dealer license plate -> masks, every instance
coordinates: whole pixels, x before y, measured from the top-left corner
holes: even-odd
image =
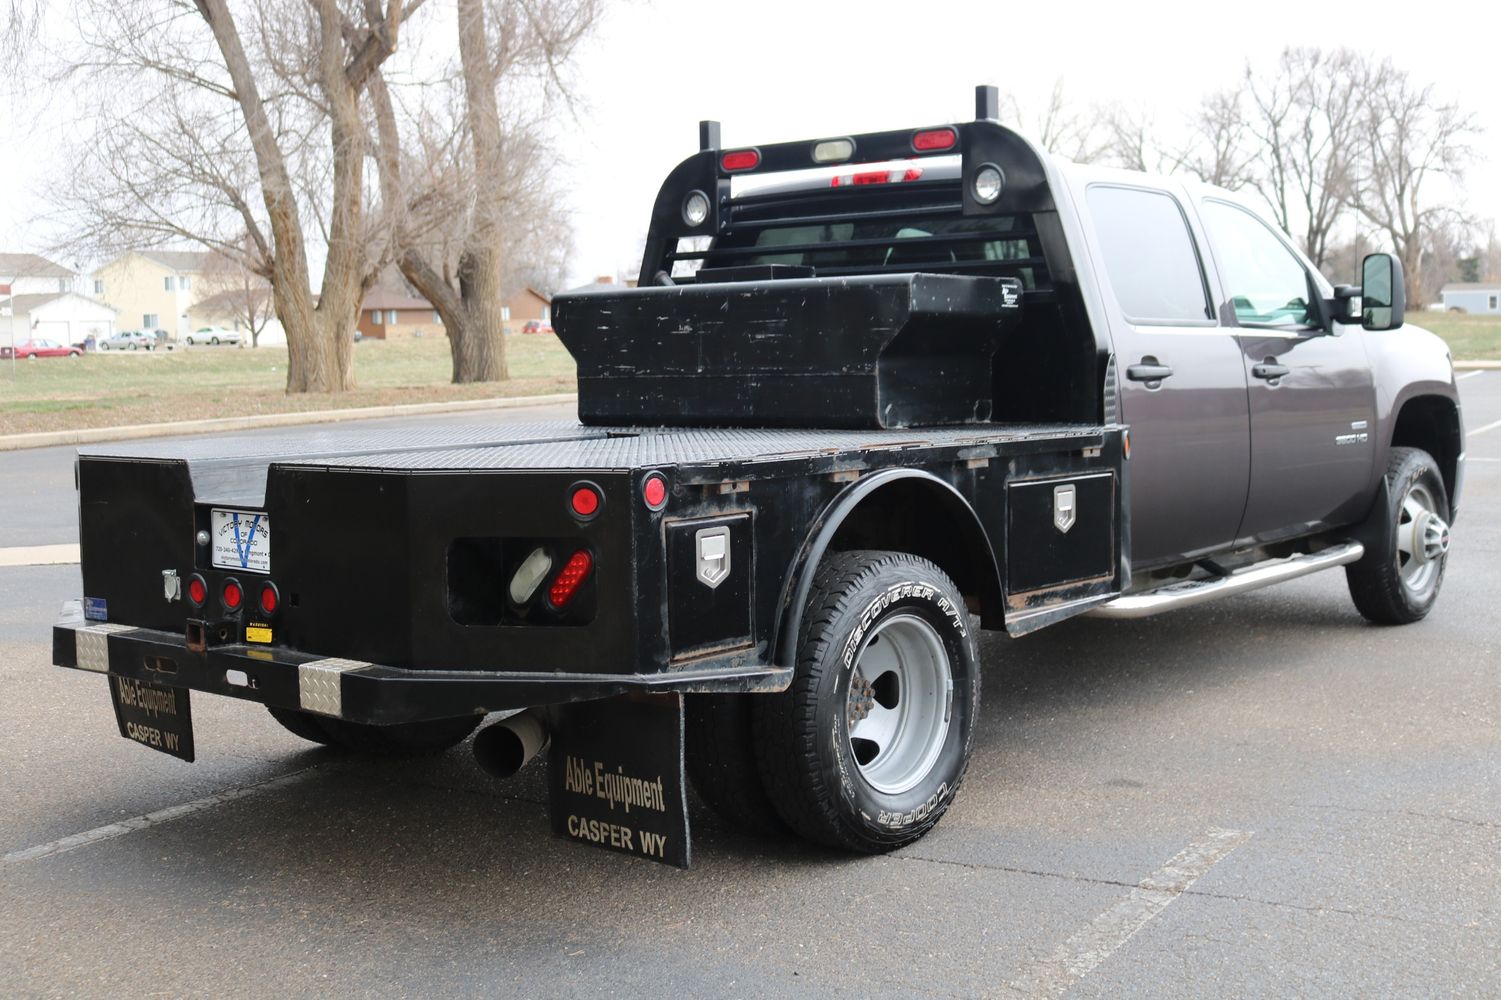
[[[110,674],[110,687],[115,712],[121,735],[136,742],[190,762],[194,761],[194,746],[188,689],[164,686]]]
[[[270,531],[268,515],[257,512],[216,508],[211,510],[211,564],[217,568],[264,573],[270,573]]]

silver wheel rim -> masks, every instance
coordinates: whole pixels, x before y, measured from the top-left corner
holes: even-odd
[[[1398,513],[1396,558],[1399,577],[1407,591],[1418,595],[1425,594],[1437,580],[1450,543],[1450,528],[1437,511],[1437,503],[1427,486],[1420,483],[1413,485],[1404,496]]]
[[[932,769],[944,747],[952,713],[953,681],[948,653],[935,628],[924,619],[908,614],[898,614],[881,621],[866,640],[850,678],[847,711],[849,749],[864,780],[878,791],[897,795],[918,785]]]

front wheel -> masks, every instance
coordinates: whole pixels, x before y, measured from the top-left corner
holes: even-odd
[[[210,342],[211,345],[215,346],[219,345],[220,341],[218,337],[214,336],[216,337],[211,337]]]
[[[784,821],[807,839],[868,854],[888,851],[915,841],[935,825],[955,796],[971,755],[980,694],[979,664],[974,634],[961,596],[952,581],[933,563],[907,553],[858,551],[834,554],[819,570],[801,626],[795,678],[789,691],[753,699],[756,750],[763,786]]]
[[[1348,588],[1359,612],[1370,621],[1380,624],[1408,624],[1422,619],[1432,610],[1442,583],[1450,545],[1449,506],[1443,478],[1431,455],[1420,449],[1399,447],[1391,449],[1386,476],[1391,505],[1388,521],[1362,559],[1346,567]]]

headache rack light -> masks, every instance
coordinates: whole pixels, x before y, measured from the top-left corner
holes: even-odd
[[[923,177],[923,167],[912,165],[900,165],[893,168],[861,171],[845,174],[837,174],[830,178],[830,187],[843,187],[879,184],[889,184],[918,181]]]

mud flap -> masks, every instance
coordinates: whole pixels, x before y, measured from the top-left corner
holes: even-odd
[[[684,760],[684,717],[682,695],[630,695],[557,707],[549,753],[549,812],[554,835],[686,869],[690,862],[690,835],[686,806]]]

